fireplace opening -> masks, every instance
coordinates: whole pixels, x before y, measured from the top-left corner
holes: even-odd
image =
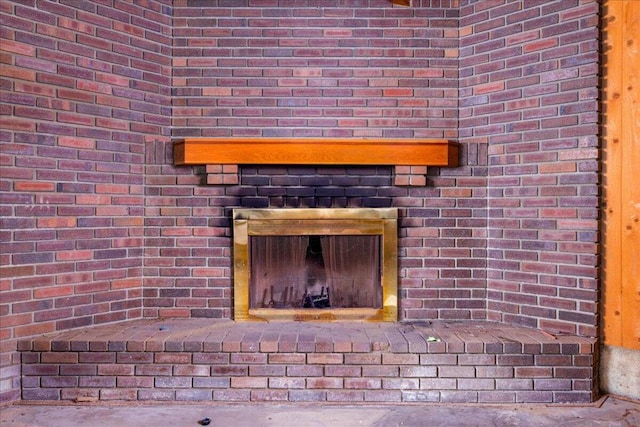
[[[382,308],[382,297],[380,247],[381,236],[373,235],[312,235],[308,236],[249,236],[250,308],[298,309],[303,308],[325,309],[332,308]]]
[[[328,320],[358,320],[397,321],[397,211],[393,209],[366,209],[234,209],[234,319],[239,320],[295,320],[299,321]]]

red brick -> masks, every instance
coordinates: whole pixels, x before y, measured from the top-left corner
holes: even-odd
[[[143,389],[138,391],[130,389],[123,389],[125,390],[129,390],[128,395],[132,397],[124,400],[139,400],[144,401],[148,400],[155,401],[166,401],[175,400],[176,391],[170,390],[148,389]],[[116,399],[117,393],[113,393],[109,395],[110,399]],[[102,392],[108,392],[108,390],[103,390],[105,391],[101,391],[101,400],[109,400],[102,396]]]
[[[193,388],[203,388],[210,389],[208,388],[228,389],[230,386],[230,378],[220,377],[194,377],[193,380]]]
[[[515,393],[511,392],[503,391],[478,391],[478,403],[515,403]]]
[[[420,380],[417,378],[386,378],[382,380],[382,388],[390,390],[416,390],[420,388]]]
[[[495,356],[488,354],[462,354],[458,356],[458,363],[461,365],[495,365]]]
[[[443,378],[471,378],[475,377],[475,368],[470,366],[443,366],[438,368],[438,377]]]
[[[84,399],[95,400],[99,400],[99,389],[61,389],[61,399],[63,400],[78,401],[84,398]]]
[[[364,394],[362,391],[350,390],[328,390],[326,393],[326,400],[329,402],[360,402],[364,400]]]
[[[267,354],[260,353],[258,354],[247,354],[231,353],[231,364],[263,364],[267,362]]]
[[[59,388],[78,387],[78,376],[68,376],[64,377],[60,376],[42,376],[41,379],[41,387],[46,388]]]
[[[250,390],[213,390],[213,400],[217,401],[228,402],[246,402],[250,401]]]
[[[277,341],[274,341],[270,342],[261,342],[259,351],[263,353],[273,353],[278,351],[278,343]]]
[[[588,379],[593,377],[594,375],[593,369],[590,367],[555,367],[555,377],[558,378],[583,379]]]
[[[285,390],[251,390],[251,401],[261,402],[272,401],[288,401],[288,392]]]
[[[380,379],[372,378],[344,378],[344,388],[349,389],[382,389],[382,383]]]
[[[78,363],[78,353],[72,352],[42,352],[40,362],[43,363],[49,363],[70,364],[74,364]]]
[[[458,381],[458,390],[491,390],[495,389],[494,379],[482,378],[460,378]]]
[[[425,390],[455,390],[457,387],[457,380],[454,378],[427,378],[420,380],[420,389]]]
[[[173,367],[173,375],[178,376],[210,376],[210,369],[208,366],[186,365],[178,365]]]
[[[280,377],[285,376],[286,372],[286,367],[281,365],[249,365],[249,376],[257,376]]]
[[[213,395],[212,391],[208,390],[201,390],[191,389],[187,390],[182,389],[176,390],[175,395],[175,401],[208,401],[212,400],[212,395]]]
[[[205,365],[214,364],[228,364],[230,359],[230,355],[226,353],[194,353],[192,356],[192,362],[195,364],[207,364]]]
[[[191,378],[187,377],[156,377],[154,380],[154,386],[157,388],[190,388],[192,383]]]
[[[571,390],[572,386],[571,379],[544,378],[543,378],[541,379],[534,379],[534,390]]]
[[[414,391],[408,390],[406,391],[402,391],[402,402],[440,402],[440,393],[436,391]]]
[[[231,377],[231,388],[267,388],[268,380],[266,377]]]
[[[364,390],[364,400],[367,402],[400,402],[402,399],[402,392],[395,390]]]
[[[154,363],[165,364],[191,364],[191,353],[155,353],[153,360]]]
[[[441,402],[446,403],[458,403],[463,402],[467,403],[472,402],[477,402],[478,398],[478,393],[475,391],[465,391],[449,390],[445,390],[441,392]]]
[[[22,374],[26,376],[44,376],[46,375],[51,376],[59,374],[59,365],[55,364],[30,364],[22,366]]]
[[[403,377],[416,377],[420,378],[433,377],[437,377],[437,368],[429,366],[400,366],[400,375]]]
[[[112,388],[116,386],[116,377],[102,376],[79,376],[78,386],[84,388],[101,388],[99,389],[108,388]]]
[[[64,364],[60,365],[59,374],[64,376],[65,375],[78,375],[82,376],[91,375],[97,375],[97,365],[93,364],[76,364],[70,365]]]
[[[548,378],[552,377],[552,368],[548,367],[515,367],[515,378]]]
[[[361,375],[361,367],[357,366],[334,366],[330,365],[325,367],[324,371],[324,375],[330,377],[357,377]]]
[[[572,363],[572,359],[570,355],[535,355],[535,366],[570,366]]]
[[[168,376],[172,375],[172,365],[168,365],[154,364],[146,365],[135,365],[135,375],[140,376]],[[128,372],[128,370],[124,370],[124,372]]]
[[[322,353],[320,354],[307,354],[307,364],[321,364],[325,365],[330,364],[343,364],[343,354],[336,354]]]
[[[306,360],[306,356],[304,354],[290,353],[278,353],[274,354],[268,354],[268,363],[273,364],[304,364]]]
[[[361,365],[378,365],[382,363],[382,355],[373,353],[371,354],[353,353],[344,354],[344,363],[348,365],[348,364]]]
[[[118,376],[116,379],[116,386],[120,388],[154,388],[154,378],[150,377],[124,377]]]
[[[99,363],[97,364],[116,363],[116,353],[110,352],[99,352],[93,351],[89,352],[83,351],[78,353],[78,363]]]
[[[321,377],[319,378],[307,378],[306,383],[306,389],[336,389],[343,388],[343,378],[333,378]]]
[[[235,377],[240,376],[244,376],[248,375],[248,366],[239,366],[229,365],[215,366],[215,365],[211,367],[211,376],[231,376]]]
[[[548,391],[543,392],[539,391],[516,391],[516,403],[549,403],[553,402],[553,393]]]
[[[123,364],[133,364],[152,363],[154,362],[153,357],[153,353],[143,353],[137,352],[135,353],[117,353],[116,359],[116,363]],[[156,363],[160,363],[159,361],[155,361]]]
[[[306,380],[303,378],[268,378],[268,387],[271,388],[278,389],[282,388],[289,389],[304,389],[306,385]]]
[[[289,401],[294,402],[321,402],[326,401],[326,392],[321,390],[291,390],[289,393]]]
[[[533,365],[533,355],[497,355],[497,364],[503,366],[528,366]]]
[[[485,366],[476,366],[476,377],[481,378],[512,378],[514,374],[514,369],[511,367]]]
[[[382,361],[383,365],[419,365],[419,355],[415,354],[403,354],[383,353],[382,357]]]
[[[420,365],[456,365],[458,362],[458,356],[454,354],[420,354]]]
[[[41,401],[53,401],[60,400],[61,394],[61,389],[42,389],[27,389],[23,390],[22,395],[22,399],[26,401],[36,400]]]
[[[396,366],[362,366],[362,377],[397,377],[399,374],[399,368]]]
[[[574,392],[554,392],[554,402],[559,403],[587,403],[593,401],[594,396],[591,391],[583,392],[576,391]]]
[[[292,366],[287,366],[287,376],[292,377],[319,377],[323,375],[323,366],[295,365]]]

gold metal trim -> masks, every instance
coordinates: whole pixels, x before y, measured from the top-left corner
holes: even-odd
[[[398,212],[396,208],[302,208],[298,209],[233,209],[234,289],[234,320],[239,321],[373,321],[396,322],[398,310],[397,286],[398,264],[398,247],[397,224]],[[267,308],[253,309],[249,308],[249,236],[296,235],[302,234],[345,235],[382,235],[382,269],[383,305],[382,309],[350,308],[304,309],[271,309]]]

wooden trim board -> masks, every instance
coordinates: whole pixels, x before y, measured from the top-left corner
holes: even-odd
[[[174,142],[174,165],[230,164],[283,165],[377,165],[458,167],[459,147],[457,143],[445,140],[433,139],[349,139],[324,138],[188,138]]]
[[[603,5],[605,23],[603,37],[604,48],[603,125],[603,186],[605,207],[603,211],[603,230],[602,239],[604,254],[602,258],[602,336],[604,344],[631,349],[640,350],[640,190],[637,180],[640,175],[640,97],[637,84],[640,73],[640,2],[633,0],[624,1],[608,0]]]

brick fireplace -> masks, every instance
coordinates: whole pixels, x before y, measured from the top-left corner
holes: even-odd
[[[587,402],[597,395],[599,275],[599,150],[598,146],[599,8],[597,1],[533,1],[415,0],[412,7],[394,7],[386,0],[332,2],[153,0],[140,4],[92,2],[3,1],[2,66],[2,274],[0,388],[2,399],[118,399],[338,401]],[[392,209],[397,210],[397,322],[390,325],[349,322],[315,324],[235,323],[234,318],[233,211],[237,209]],[[184,166],[175,141],[211,138],[405,140],[436,140],[456,145],[456,164],[346,164],[226,163],[222,159]]]

